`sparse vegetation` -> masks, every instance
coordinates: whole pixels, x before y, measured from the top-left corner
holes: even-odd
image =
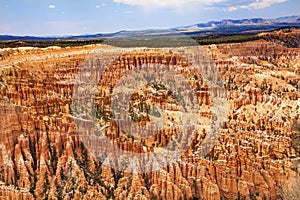
[[[261,38],[258,35],[254,34],[252,35],[234,35],[216,36],[196,37],[194,39],[201,45],[217,44],[224,43],[228,43],[243,42],[256,40]]]
[[[77,46],[82,46],[86,45],[102,43],[105,40],[101,38],[102,39],[88,40],[66,40],[62,39],[52,40],[39,40],[19,41],[0,41],[0,48],[7,48],[26,47],[34,47],[45,48],[51,46],[67,47],[70,46],[70,47]]]
[[[82,46],[86,45],[103,43],[106,44],[121,47],[149,47],[153,48],[170,47],[190,46],[194,46],[198,44],[203,45],[216,44],[225,43],[240,42],[251,41],[256,40],[261,38],[256,34],[248,35],[250,34],[243,34],[241,35],[221,35],[205,36],[193,37],[191,38],[187,36],[179,37],[169,37],[149,39],[128,39],[110,40],[106,40],[102,38],[90,40],[66,40],[62,39],[50,40],[37,40],[15,41],[0,41],[0,48],[30,47],[36,47],[43,48],[51,46],[67,47],[78,46]]]

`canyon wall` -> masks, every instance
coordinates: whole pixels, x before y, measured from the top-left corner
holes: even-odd
[[[118,125],[113,122],[111,112],[111,97],[118,80],[132,68],[144,67],[150,64],[169,66],[187,79],[196,95],[200,108],[200,114],[202,121],[210,121],[214,116],[210,113],[214,91],[209,91],[209,83],[201,73],[190,70],[189,59],[184,59],[182,55],[162,49],[158,50],[145,49],[122,53],[109,46],[93,46],[66,48],[50,48],[44,49],[32,48],[2,49],[1,54],[7,55],[0,60],[0,142],[0,199],[276,199],[280,197],[280,190],[288,178],[295,176],[299,167],[299,149],[293,147],[296,132],[294,126],[299,117],[299,69],[299,48],[287,47],[277,43],[261,40],[252,42],[203,46],[218,70],[226,92],[226,119],[223,123],[217,143],[205,157],[199,156],[202,143],[207,134],[207,128],[199,128],[188,149],[182,153],[181,160],[165,166],[159,171],[142,171],[135,173],[126,171],[126,167],[117,170],[104,164],[105,152],[97,154],[102,159],[97,159],[80,137],[79,123],[92,130],[95,125],[88,120],[75,117],[75,112],[84,110],[84,106],[75,108],[73,104],[74,85],[88,57],[88,53],[96,48],[106,51],[108,67],[102,74],[94,74],[100,80],[94,94],[96,120],[104,129],[104,136],[119,148],[128,152],[143,153],[155,152],[172,142],[172,138],[177,135],[182,109],[177,96],[159,84],[149,84],[132,94],[129,117],[142,126],[153,120],[155,115],[153,105],[159,105],[170,114],[165,123],[170,125],[154,136],[147,139],[126,134],[118,129]],[[188,139],[181,137],[181,142]]]

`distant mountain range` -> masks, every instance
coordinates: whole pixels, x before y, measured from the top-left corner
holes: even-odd
[[[201,23],[188,26],[177,27],[167,30],[154,29],[150,30],[134,31],[121,31],[116,33],[104,34],[93,34],[74,36],[48,37],[21,36],[5,35],[0,35],[0,41],[8,40],[13,41],[46,40],[85,40],[98,39],[109,38],[113,36],[119,38],[133,37],[137,38],[154,37],[161,37],[182,34],[190,36],[220,35],[244,34],[249,33],[256,33],[264,31],[268,31],[280,28],[287,27],[300,27],[300,16],[288,16],[274,19],[270,19],[256,18],[248,19],[234,20],[228,19],[220,21],[211,21],[207,23]]]
[[[293,26],[300,27],[300,16],[289,16],[287,17],[282,17],[274,19],[252,18],[253,19],[230,20],[230,19],[219,21],[211,21],[207,23],[201,23],[188,26],[179,27],[174,30],[176,30],[186,34],[192,35],[199,34],[203,35],[204,34],[231,34],[252,33],[273,30],[279,28]]]

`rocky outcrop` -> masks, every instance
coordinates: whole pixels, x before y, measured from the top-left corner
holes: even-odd
[[[295,121],[299,119],[299,50],[260,40],[243,43],[212,45],[204,47],[214,61],[219,71],[227,96],[226,105],[228,109],[216,146],[204,157],[199,156],[201,145],[207,134],[206,128],[199,128],[188,149],[181,154],[181,159],[163,167],[160,171],[143,171],[129,172],[124,169],[114,169],[102,162],[107,155],[103,152],[98,155],[103,157],[97,159],[80,137],[78,127],[79,123],[92,130],[95,125],[88,119],[76,118],[76,112],[85,107],[73,107],[74,84],[84,65],[88,52],[97,46],[78,47],[63,49],[59,48],[37,49],[5,49],[5,55],[0,62],[0,135],[0,196],[7,199],[166,199],[278,199],[281,187],[289,177],[295,176],[298,169],[295,162],[299,157],[298,150],[293,139],[298,137],[294,127]],[[178,97],[169,89],[160,84],[150,83],[131,95],[129,110],[129,117],[142,128],[158,114],[153,105],[159,105],[168,112],[165,128],[153,137],[146,138],[125,134],[112,119],[111,98],[113,90],[118,84],[118,80],[131,70],[151,64],[155,66],[164,65],[185,77],[193,90],[201,108],[200,118],[209,122],[214,117],[211,108],[213,96],[222,93],[217,89],[209,90],[209,78],[214,74],[202,65],[205,75],[193,70],[188,59],[183,59],[182,49],[175,51],[145,49],[139,50],[133,49],[120,55],[120,51],[108,46],[100,46],[106,56],[102,57],[109,66],[99,79],[99,83],[95,92],[95,115],[99,124],[104,128],[105,137],[119,148],[128,152],[139,153],[155,152],[172,142],[180,127],[180,115],[183,111]],[[100,75],[96,68],[92,73],[95,77]],[[186,141],[187,137],[179,140]]]

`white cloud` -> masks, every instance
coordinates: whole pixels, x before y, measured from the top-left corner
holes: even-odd
[[[242,9],[254,10],[255,9],[261,9],[269,7],[274,4],[282,3],[287,1],[289,0],[257,0],[253,2],[245,5],[241,5],[233,6],[226,8],[225,10],[230,12]]]
[[[49,5],[49,7],[48,5],[49,9],[55,9],[55,5]]]
[[[249,9],[247,10],[261,9],[269,7],[274,4],[282,3],[287,1],[289,0],[242,0],[238,1],[234,0],[113,0],[115,3],[120,4],[125,4],[135,6],[139,6],[144,7],[144,8],[149,10],[150,9],[160,8],[183,9],[189,6],[192,7],[198,7],[200,6],[205,9],[215,7],[224,8],[225,11],[229,11],[229,12],[241,9]],[[244,3],[243,5],[235,5],[241,2],[245,2]]]
[[[141,6],[148,9],[151,8],[164,8],[162,7],[169,8],[179,8],[186,5],[192,5],[190,4],[197,3],[207,5],[212,5],[218,3],[220,3],[225,1],[227,0],[112,0],[116,3],[121,3],[129,5],[137,6]]]
[[[99,5],[96,5],[96,8],[100,8],[108,5],[104,3],[103,3]]]
[[[132,14],[134,12],[132,11],[124,11],[123,14]]]

